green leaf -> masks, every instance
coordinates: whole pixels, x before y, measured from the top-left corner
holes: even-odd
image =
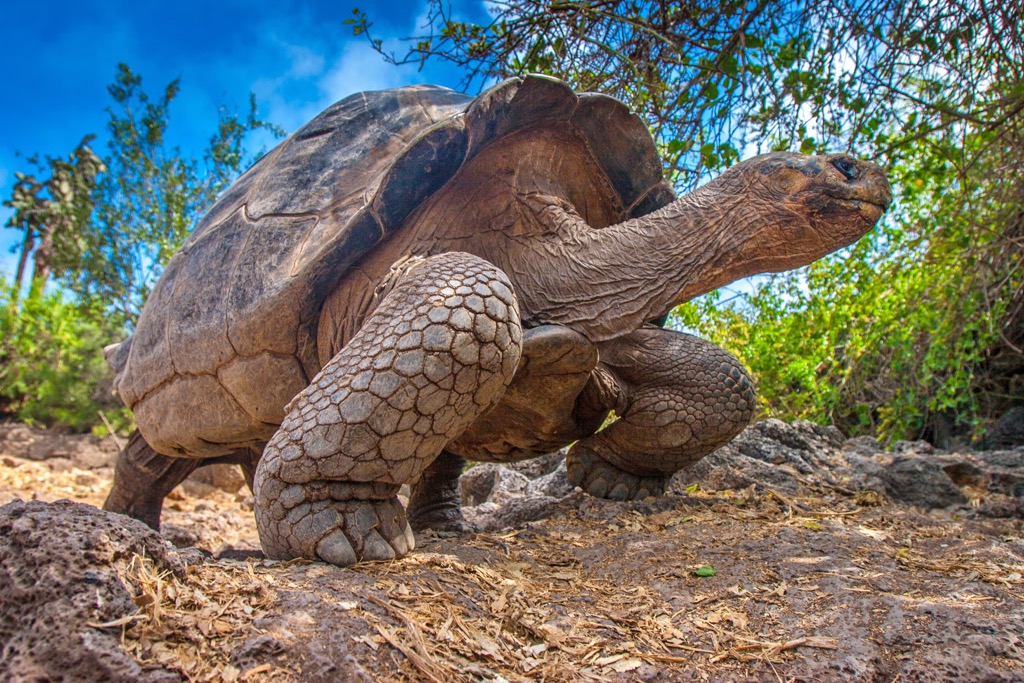
[[[713,577],[717,575],[717,573],[714,567],[710,565],[705,565],[692,570],[692,574],[698,577],[704,578]]]
[[[735,77],[738,71],[738,63],[735,57],[731,55],[729,55],[720,61],[720,69],[728,76]]]

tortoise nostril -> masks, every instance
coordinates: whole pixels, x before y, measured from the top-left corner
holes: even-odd
[[[857,166],[853,160],[847,157],[839,157],[831,160],[832,165],[846,178],[849,180],[853,180],[857,178],[859,174]]]

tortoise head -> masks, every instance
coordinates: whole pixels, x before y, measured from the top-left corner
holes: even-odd
[[[794,153],[778,152],[754,157],[732,167],[710,185],[716,185],[719,193],[739,199],[733,209],[760,219],[745,249],[767,271],[779,271],[807,264],[857,240],[872,228],[892,201],[892,190],[880,166],[842,154],[808,156]]]

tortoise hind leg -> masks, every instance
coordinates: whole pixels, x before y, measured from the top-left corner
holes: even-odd
[[[408,518],[411,528],[415,531],[424,531],[429,529],[437,531],[464,532],[472,531],[472,527],[466,520],[461,511],[461,498],[458,484],[459,478],[467,462],[465,458],[445,450],[429,465],[416,482],[412,484],[408,507]]]
[[[155,530],[159,530],[163,500],[170,491],[183,481],[198,467],[205,463],[200,459],[170,457],[157,452],[145,440],[137,429],[132,433],[127,444],[118,456],[112,488],[103,506],[104,510],[127,515],[146,524]]]
[[[213,464],[240,464],[247,486],[252,490],[254,472],[261,454],[258,450],[247,448],[240,449],[231,454],[215,458],[179,458],[164,455],[154,450],[137,430],[132,433],[126,446],[119,454],[116,464],[113,485],[103,506],[104,510],[127,515],[146,524],[155,530],[159,530],[163,500],[174,488],[188,478],[196,469]]]
[[[255,512],[261,543],[268,557],[320,559],[343,567],[361,560],[382,560],[404,555],[414,546],[414,538],[396,494],[402,484],[417,480],[453,439],[501,397],[517,369],[522,337],[518,311],[507,277],[493,265],[469,254],[446,253],[418,261],[399,275],[393,288],[350,341],[323,368],[310,385],[294,399],[280,429],[268,443],[255,473]]]
[[[578,442],[567,454],[568,480],[594,496],[619,500],[639,499],[651,495],[660,495],[671,476],[727,443],[746,427],[754,413],[755,401],[753,386],[744,368],[734,356],[710,343],[690,335],[652,327],[645,327],[601,347],[601,363],[615,378],[623,395],[625,407],[618,420],[603,430]]]

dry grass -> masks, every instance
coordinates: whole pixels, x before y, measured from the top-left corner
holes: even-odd
[[[264,568],[259,573],[253,564],[227,561],[188,567],[184,576],[159,571],[149,559],[135,555],[121,578],[132,592],[140,612],[132,617],[96,626],[102,628],[121,628],[123,648],[146,668],[160,667],[177,671],[191,681],[294,680],[296,671],[264,664],[243,673],[230,662],[230,653],[251,633],[252,621],[267,616],[275,601],[275,596]]]

